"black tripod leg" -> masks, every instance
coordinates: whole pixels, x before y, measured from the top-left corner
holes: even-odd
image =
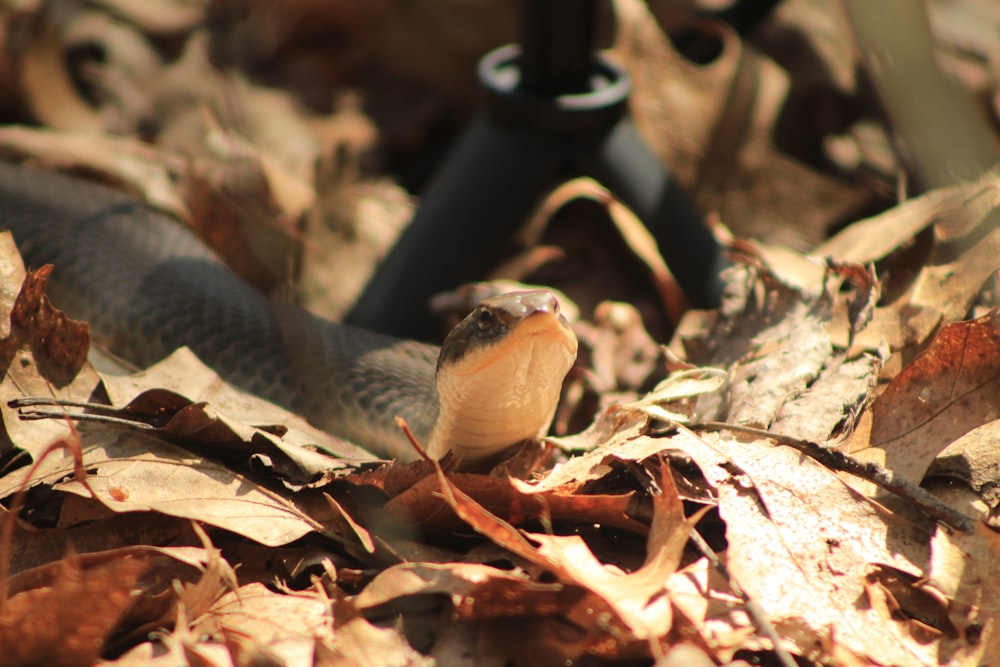
[[[600,140],[600,145],[583,156],[585,170],[612,192],[640,218],[656,240],[662,255],[693,307],[712,308],[720,306],[723,284],[718,273],[728,265],[716,240],[677,182],[669,174],[638,133],[630,119],[624,118]]]
[[[564,138],[548,133],[502,128],[481,116],[469,128],[433,182],[412,220],[347,317],[347,323],[402,337],[427,338],[435,333],[426,306],[431,296],[467,281],[482,277],[485,260],[508,239],[544,190],[558,175],[565,160]]]

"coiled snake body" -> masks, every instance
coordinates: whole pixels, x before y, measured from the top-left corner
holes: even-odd
[[[467,459],[484,457],[520,440],[543,436],[551,420],[563,378],[575,359],[577,341],[550,293],[542,291],[514,293],[487,300],[452,331],[441,348],[336,324],[294,307],[273,304],[225,267],[208,247],[170,217],[116,190],[66,176],[0,162],[0,227],[10,229],[29,268],[48,263],[56,265],[48,289],[54,303],[74,317],[88,321],[95,335],[122,357],[140,366],[151,365],[184,344],[230,383],[301,414],[321,428],[384,456],[412,459],[413,450],[393,421],[402,416],[433,456],[451,449]]]

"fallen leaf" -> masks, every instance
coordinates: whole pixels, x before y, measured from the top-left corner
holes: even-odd
[[[68,423],[59,421],[27,422],[20,419],[17,411],[9,406],[9,400],[31,396],[50,396],[79,401],[88,400],[95,388],[97,375],[85,360],[90,343],[87,324],[73,321],[52,306],[45,293],[45,284],[50,268],[26,274],[10,234],[6,232],[0,238],[0,252],[6,289],[17,286],[16,297],[9,293],[10,300],[4,300],[0,312],[9,312],[9,319],[0,315],[0,321],[8,322],[7,334],[0,343],[0,362],[6,370],[0,389],[0,414],[9,443],[36,456],[51,443],[69,436]]]
[[[626,511],[633,500],[632,494],[610,495],[586,495],[562,492],[558,489],[540,489],[511,480],[470,474],[451,474],[448,480],[464,494],[489,511],[516,525],[540,519],[544,522],[555,520],[569,520],[598,523],[640,533],[645,533],[645,525],[629,517]],[[428,475],[405,491],[391,499],[378,513],[384,521],[392,520],[401,521],[424,533],[442,533],[461,527],[461,523],[441,496],[435,475]]]
[[[378,627],[369,623],[349,601],[340,601],[335,605],[333,613],[336,623],[334,639],[317,643],[315,655],[315,666],[320,667],[344,667],[360,664],[408,665],[414,667],[432,667],[434,660],[420,654],[411,647],[396,629]]]
[[[576,644],[576,651],[605,656],[617,655],[632,642],[649,642],[664,636],[671,627],[672,611],[666,582],[676,570],[689,533],[697,519],[686,520],[668,466],[660,462],[660,490],[654,501],[655,507],[646,560],[642,567],[631,573],[616,573],[598,560],[580,537],[518,532],[512,526],[489,513],[451,483],[439,468],[438,475],[444,496],[455,512],[475,530],[516,555],[551,573],[563,584],[581,588],[589,593],[563,612],[563,616],[584,632]]]
[[[259,583],[252,583],[227,593],[214,602],[210,610],[194,623],[192,629],[194,633],[226,638],[227,642],[238,643],[241,654],[265,651],[283,664],[292,665],[312,665],[316,639],[330,640],[334,637],[331,601],[325,600],[314,592],[276,592]]]
[[[376,459],[372,454],[311,425],[303,419],[269,402],[225,384],[214,371],[207,367],[187,348],[180,348],[164,360],[139,373],[127,376],[103,376],[103,384],[112,405],[138,414],[156,415],[160,421],[172,418],[178,421],[163,424],[165,435],[191,439],[204,430],[204,444],[226,447],[228,451],[242,451],[247,456],[256,453],[281,453],[296,463],[304,473],[311,475]],[[328,452],[341,461],[316,454],[315,449]],[[194,406],[204,404],[211,407],[211,415]],[[187,415],[176,415],[186,408],[191,408]]]
[[[953,323],[943,328],[922,353],[900,372],[873,404],[869,454],[882,457],[885,466],[911,481],[919,482],[936,456],[948,446],[973,429],[1000,417],[1000,316],[995,312],[972,321]]]
[[[100,433],[92,439],[84,435],[84,464],[91,472],[86,480],[101,502],[115,512],[150,510],[203,522],[235,532],[262,543],[273,545],[285,544],[322,527],[290,502],[259,484],[223,466],[192,455],[180,448],[153,437],[137,433]],[[78,481],[57,483],[73,471],[64,463],[62,467],[54,466],[33,482],[53,484],[57,490],[84,495],[90,495]],[[0,495],[9,495],[11,475],[3,480],[5,489]]]
[[[149,555],[126,554],[114,559],[108,559],[89,565],[74,554],[45,568],[45,583],[37,583],[30,588],[24,588],[22,582],[30,578],[37,580],[40,573],[34,570],[23,573],[3,586],[12,592],[0,612],[0,646],[6,664],[15,665],[43,664],[58,666],[89,665],[99,656],[111,634],[136,600],[134,586],[150,566]]]
[[[928,555],[925,535],[916,526],[900,518],[895,519],[843,483],[838,476],[795,450],[763,441],[736,441],[716,432],[698,437],[682,431],[670,439],[670,446],[689,454],[718,493],[719,515],[726,522],[727,565],[734,579],[762,609],[784,639],[794,643],[799,653],[815,649],[818,636],[831,632],[840,646],[870,659],[902,665],[922,665],[937,662],[938,643],[915,642],[900,624],[880,617],[872,608],[857,604],[871,563],[886,564],[919,578]]]
[[[876,216],[854,222],[839,233],[814,249],[811,254],[820,257],[832,256],[838,260],[865,264],[882,259],[909,242],[922,230],[932,225],[939,225],[951,231],[950,237],[977,224],[986,214],[1000,203],[1000,188],[996,187],[1000,172],[992,169],[974,182],[938,189],[904,202]],[[977,202],[970,208],[969,202]]]

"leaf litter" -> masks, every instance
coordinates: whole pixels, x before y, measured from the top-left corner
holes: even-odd
[[[700,202],[736,232],[716,228],[735,257],[722,309],[684,312],[676,285],[630,213],[593,181],[571,181],[544,200],[526,228],[521,254],[493,274],[503,279],[557,283],[584,347],[560,408],[555,438],[522,449],[490,471],[457,471],[455,462],[384,463],[262,400],[230,388],[184,348],[154,367],[126,375],[100,374],[87,360],[88,330],[52,307],[44,293],[45,271],[25,272],[9,234],[0,238],[3,356],[0,499],[5,503],[0,642],[7,664],[484,664],[699,664],[976,665],[998,661],[998,493],[996,356],[997,172],[909,199],[822,240],[832,216],[878,202],[880,190],[790,160],[771,140],[778,100],[795,97],[786,71],[734,34],[724,34],[722,56],[697,72],[660,30],[671,21],[667,8],[621,0],[618,51],[634,75],[637,122]],[[91,174],[125,186],[200,230],[247,280],[278,298],[296,297],[330,316],[344,311],[412,209],[407,195],[364,157],[405,153],[427,136],[386,110],[405,75],[426,66],[414,117],[464,97],[441,61],[397,54],[371,39],[371,25],[399,31],[385,5],[312,17],[337,23],[357,57],[380,65],[358,91],[306,113],[290,100],[308,98],[292,71],[317,71],[332,88],[351,89],[357,72],[323,70],[295,41],[304,5],[275,20],[271,53],[245,52],[247,72],[280,53],[270,77],[288,88],[265,88],[238,70],[215,70],[200,10],[162,2],[139,13],[127,3],[115,3],[116,23],[103,32],[160,75],[123,66],[117,51],[81,72],[90,79],[89,97],[74,85],[57,50],[105,19],[53,26],[42,8],[22,8],[2,21],[29,46],[12,57],[31,116],[49,128],[0,127],[3,154]],[[512,38],[510,14],[494,9],[495,34],[464,31],[474,48],[425,16],[428,37],[459,61]],[[596,222],[610,230],[605,254],[623,253],[614,274],[590,269],[558,228]],[[846,86],[848,61],[829,22],[806,22],[805,34],[829,59],[832,86]],[[757,58],[758,104],[741,120],[739,98],[722,105],[748,58]],[[727,161],[712,124],[749,127],[722,175],[711,172]],[[914,486],[969,522],[961,531],[911,493]],[[787,26],[828,11],[790,3],[777,20]],[[911,488],[872,484],[880,470],[901,477]],[[156,127],[156,144],[114,137]],[[885,137],[860,145],[869,157]],[[351,266],[342,282],[328,266]],[[727,109],[716,119],[693,108]],[[655,131],[668,117],[674,134]]]

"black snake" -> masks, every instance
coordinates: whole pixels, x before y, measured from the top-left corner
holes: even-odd
[[[0,161],[0,226],[11,231],[27,266],[56,265],[48,289],[54,303],[72,316],[89,322],[96,337],[129,362],[145,367],[186,344],[227,382],[299,413],[319,427],[386,457],[413,458],[413,449],[395,424],[395,416],[403,417],[433,456],[451,449],[467,459],[484,457],[520,440],[544,435],[555,409],[562,380],[576,356],[577,341],[552,295],[546,291],[514,292],[487,300],[449,334],[442,349],[329,322],[297,307],[272,303],[237,277],[195,235],[167,215],[126,194],[81,179]]]

